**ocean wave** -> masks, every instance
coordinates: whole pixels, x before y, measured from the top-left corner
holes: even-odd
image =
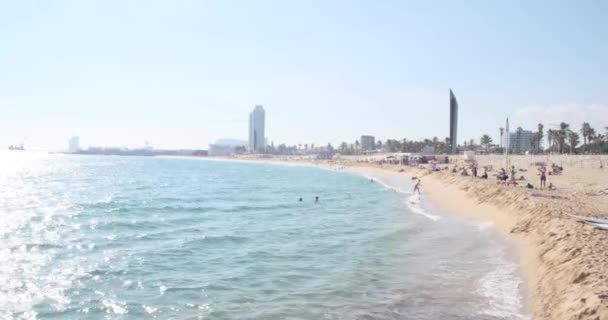
[[[184,246],[197,245],[202,245],[202,244],[206,245],[222,243],[243,243],[248,241],[249,239],[248,237],[236,236],[229,235],[217,236],[212,236],[202,235],[204,236],[194,239],[187,240],[184,242]]]
[[[521,298],[520,287],[523,283],[518,276],[518,266],[514,263],[508,261],[504,256],[504,252],[499,251],[498,255],[492,259],[495,268],[482,277],[478,282],[477,291],[489,300],[479,308],[478,314],[505,319],[524,320],[530,319],[522,313],[523,307]]]
[[[387,189],[392,190],[401,194],[410,195],[404,202],[411,211],[415,213],[426,217],[434,221],[438,221],[441,217],[437,215],[432,214],[423,209],[420,203],[421,198],[420,194],[414,193],[401,188],[395,186],[386,182],[379,178],[363,174],[368,179],[372,180]]]
[[[372,180],[385,188],[403,194],[411,194],[413,193],[402,188],[397,187],[385,182],[377,177],[369,176],[371,175],[364,175],[366,174],[362,175],[368,179]]]
[[[424,216],[429,219],[434,221],[438,221],[441,217],[437,215],[434,215],[428,212],[422,208],[421,203],[421,195],[419,194],[413,194],[409,197],[408,197],[405,203],[411,211],[417,214]]]

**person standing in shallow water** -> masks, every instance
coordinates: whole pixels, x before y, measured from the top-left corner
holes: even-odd
[[[420,193],[421,179],[418,179],[418,180],[414,188],[413,192],[416,193]]]

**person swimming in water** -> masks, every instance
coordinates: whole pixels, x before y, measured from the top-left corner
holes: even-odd
[[[303,200],[303,198],[301,196],[299,199],[299,202],[302,202]]]
[[[414,188],[413,192],[415,193],[417,193],[415,192],[420,193],[421,179],[418,179],[418,180]]]
[[[315,198],[315,202],[319,202],[319,198],[317,195]]]

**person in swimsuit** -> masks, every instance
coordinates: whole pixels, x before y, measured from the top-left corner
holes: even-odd
[[[415,192],[420,193],[421,180],[419,178],[414,188],[413,192],[415,193],[417,193]]]
[[[546,187],[546,173],[544,167],[543,169],[539,169],[540,173],[540,183],[541,189],[545,187]]]
[[[515,168],[513,165],[511,168],[511,174],[510,178],[511,182],[515,185],[516,184],[515,182],[516,176],[515,178],[516,172]]]

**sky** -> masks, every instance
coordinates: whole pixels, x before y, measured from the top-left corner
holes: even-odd
[[[489,134],[498,142],[499,129],[509,116],[512,128],[534,129],[539,121],[548,129],[565,120],[577,129],[584,120],[599,129],[608,125],[608,1],[330,1],[219,0],[215,1],[4,1],[0,2],[0,147],[23,142],[31,149],[65,150],[69,137],[79,135],[82,146],[143,146],[147,140],[154,148],[203,148],[220,138],[248,139],[248,113],[259,103],[266,109],[266,136],[276,144],[338,144],[342,141],[353,142],[365,133],[381,138],[416,139],[436,136],[443,140],[449,133],[449,89],[453,90],[459,102],[459,142]]]

